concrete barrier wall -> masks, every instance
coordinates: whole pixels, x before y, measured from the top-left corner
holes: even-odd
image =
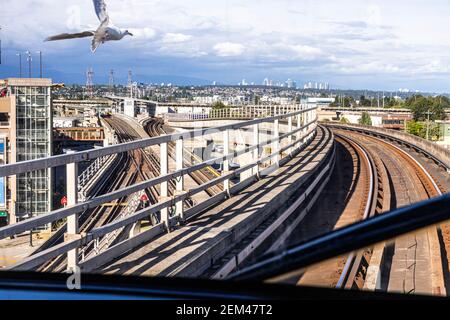
[[[413,135],[404,132],[380,128],[375,127],[371,126],[357,125],[346,125],[335,123],[328,123],[327,126],[339,128],[339,127],[344,128],[356,129],[364,131],[374,132],[403,141],[409,144],[414,145],[418,147],[432,155],[448,167],[446,168],[450,170],[450,150],[444,148],[434,143]]]

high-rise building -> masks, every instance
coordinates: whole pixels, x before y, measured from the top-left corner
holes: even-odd
[[[52,120],[51,95],[52,81],[48,79],[32,79],[23,78],[15,79],[0,80],[0,91],[3,90],[4,96],[0,98],[0,152],[4,163],[13,163],[47,157],[52,155]],[[38,215],[50,212],[52,205],[51,169],[44,169],[2,179],[0,187],[4,193],[2,198],[0,191],[0,212],[9,218],[9,223],[14,223]]]
[[[297,87],[297,83],[294,80],[288,79],[286,83],[286,86],[291,89],[295,89]]]

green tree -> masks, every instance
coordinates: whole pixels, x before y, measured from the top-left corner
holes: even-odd
[[[448,98],[444,96],[430,97],[425,97],[421,95],[414,95],[406,100],[405,106],[411,110],[413,114],[414,121],[418,122],[421,121],[426,121],[430,118],[430,121],[443,120],[446,118],[445,109],[450,107],[450,102]]]
[[[214,103],[212,109],[213,107],[213,111],[214,110],[226,109],[230,107],[227,107],[222,101],[218,101]]]
[[[360,97],[360,101],[359,104],[361,107],[369,107],[371,106],[371,102],[368,98],[367,100],[364,95]]]
[[[426,139],[427,135],[427,129],[428,127],[428,135],[429,139],[433,141],[437,141],[441,138],[443,133],[439,124],[433,123],[431,123],[427,126],[427,123],[423,122],[418,122],[413,120],[408,122],[407,123],[406,128],[407,132],[413,135]]]
[[[413,120],[412,121],[408,121],[406,125],[406,131],[411,134],[417,136],[422,137],[424,128],[423,124]]]
[[[361,118],[359,119],[359,123],[363,125],[367,125],[370,126],[372,125],[372,121],[370,116],[369,113],[365,111],[364,113],[363,111]]]

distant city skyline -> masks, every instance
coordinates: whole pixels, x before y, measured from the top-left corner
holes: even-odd
[[[18,76],[19,71],[17,54],[29,50],[33,55],[33,75],[38,76],[38,49],[43,51],[44,74],[59,82],[84,84],[86,71],[90,66],[95,70],[94,83],[108,83],[109,70],[114,69],[117,83],[126,83],[128,70],[132,69],[136,82],[166,82],[197,85],[216,83],[235,85],[245,78],[248,83],[260,84],[267,77],[281,81],[291,79],[299,85],[312,81],[332,84],[335,89],[351,89],[396,90],[400,88],[434,92],[450,92],[450,35],[447,31],[450,26],[447,17],[450,13],[450,3],[444,0],[424,1],[401,1],[373,0],[367,4],[354,0],[330,2],[303,0],[260,1],[252,0],[244,2],[233,0],[211,2],[204,0],[185,1],[173,0],[145,0],[107,1],[109,11],[117,24],[129,26],[135,36],[118,43],[105,43],[94,56],[88,50],[89,39],[44,44],[43,39],[56,31],[71,32],[93,27],[97,24],[91,1],[68,1],[41,0],[37,6],[33,0],[5,0],[0,17],[3,55],[0,77]],[[27,64],[23,60],[23,72],[27,75]]]

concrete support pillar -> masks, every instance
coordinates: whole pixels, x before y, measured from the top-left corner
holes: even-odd
[[[259,158],[259,148],[258,146],[260,142],[259,135],[259,124],[254,124],[253,127],[253,144],[256,148],[253,152],[253,161],[256,162]],[[253,174],[259,178],[259,166],[260,165],[256,164],[253,170]]]
[[[274,119],[273,129],[274,137],[272,138],[276,139],[274,143],[273,144],[273,149],[272,153],[275,153],[275,155],[273,159],[277,166],[279,166],[280,158],[280,151],[279,130],[279,121],[277,118],[275,121]]]
[[[160,146],[160,165],[161,169],[160,176],[163,176],[168,174],[168,144],[163,142]],[[166,181],[161,183],[160,190],[160,201],[166,201],[168,198],[168,181]],[[165,208],[161,210],[161,220],[166,226],[168,230],[170,230],[169,219],[169,212],[168,208]]]
[[[77,163],[66,164],[67,175],[67,204],[69,207],[77,204],[78,200],[78,172]],[[75,239],[73,238],[79,237],[78,214],[74,214],[67,218],[67,233],[64,240],[68,241]],[[67,270],[72,273],[77,270],[79,261],[78,256],[78,248],[76,248],[67,252]],[[67,153],[74,153],[74,151],[71,151]]]
[[[183,169],[184,150],[184,146],[183,139],[178,139],[176,142],[176,170],[178,171]],[[176,185],[177,195],[181,195],[184,191],[184,175],[176,179]],[[177,201],[176,204],[176,213],[180,218],[181,221],[184,221],[184,214],[183,201]]]
[[[230,154],[230,130],[225,130],[223,133],[223,150],[224,156]],[[222,174],[224,175],[229,174],[229,172],[230,166],[229,168],[230,161],[226,159],[223,163],[223,169]],[[226,179],[223,184],[224,188],[224,192],[225,190],[229,195],[230,184],[230,180]]]

